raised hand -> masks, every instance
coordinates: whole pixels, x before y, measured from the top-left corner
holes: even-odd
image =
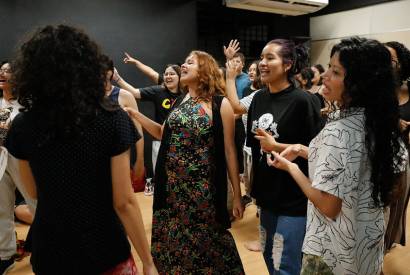
[[[240,68],[239,67],[236,63],[231,60],[232,61],[227,61],[225,65],[226,67],[226,78],[229,79],[236,79],[236,78],[241,72]]]
[[[118,82],[121,78],[121,77],[117,69],[114,67],[114,70],[112,79],[114,82]]]
[[[124,52],[125,56],[126,56],[123,60],[125,64],[135,64],[133,65],[137,64],[138,61],[127,53],[128,52]]]
[[[236,52],[238,52],[240,50],[239,43],[236,39],[235,40],[231,40],[228,45],[228,47],[224,46],[223,45],[224,55],[225,55],[227,60],[228,60],[232,59]]]

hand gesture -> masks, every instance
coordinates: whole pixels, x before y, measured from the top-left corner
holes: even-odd
[[[292,161],[296,159],[299,155],[300,151],[302,150],[302,146],[299,144],[295,144],[287,147],[286,149],[282,151],[280,155],[290,161]]]
[[[233,58],[234,54],[240,50],[239,43],[236,39],[230,41],[228,47],[224,46],[223,45],[224,55],[225,55],[227,60],[229,60]]]
[[[256,128],[256,133],[255,138],[259,140],[260,142],[261,149],[265,152],[269,152],[273,150],[276,146],[277,143],[274,137],[269,133],[262,129],[258,128],[257,130]]]
[[[124,52],[125,56],[126,56],[123,60],[125,64],[135,64],[133,65],[137,64],[138,61],[127,53],[128,52]]]
[[[117,69],[114,67],[114,70],[112,79],[114,82],[118,82],[121,78],[121,77]]]
[[[238,219],[242,219],[244,210],[244,207],[241,202],[240,198],[234,198],[233,201],[233,216]]]
[[[231,61],[227,61],[225,65],[226,67],[226,78],[229,79],[236,79],[236,78],[241,72],[239,67],[235,62]]]
[[[292,164],[293,163],[283,157],[278,153],[274,151],[271,152],[272,155],[268,154],[267,160],[267,164],[274,167],[285,171],[289,171],[289,169]],[[274,158],[272,161],[272,157]]]
[[[410,123],[410,122],[406,121],[402,119],[400,119],[399,122],[400,131],[403,132],[409,127]]]

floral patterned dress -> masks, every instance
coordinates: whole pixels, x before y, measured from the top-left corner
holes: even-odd
[[[168,178],[168,195],[167,200],[168,208],[154,211],[152,225],[152,251],[159,273],[164,274],[244,274],[242,264],[233,239],[229,232],[215,221],[215,208],[213,202],[215,189],[210,181],[213,162],[212,156],[213,142],[212,120],[201,105],[191,98],[174,109],[170,114],[166,122],[172,130],[169,149],[166,159],[166,171]]]

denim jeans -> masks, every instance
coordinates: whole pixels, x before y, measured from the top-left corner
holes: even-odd
[[[261,208],[260,217],[260,238],[264,259],[270,274],[281,275],[299,275],[301,270],[302,258],[302,251],[301,251],[306,229],[306,217],[302,216],[282,216],[276,215],[265,209]]]

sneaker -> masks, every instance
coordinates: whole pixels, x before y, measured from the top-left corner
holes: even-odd
[[[1,260],[0,258],[0,275],[4,275],[8,273],[8,271],[14,267],[14,262],[15,264],[14,258],[11,258],[7,260]]]
[[[252,198],[247,195],[243,195],[245,196],[242,196],[241,201],[242,206],[245,207],[252,203]]]
[[[151,178],[148,178],[146,181],[145,185],[144,194],[146,196],[152,196],[154,193],[154,183],[153,183]]]

